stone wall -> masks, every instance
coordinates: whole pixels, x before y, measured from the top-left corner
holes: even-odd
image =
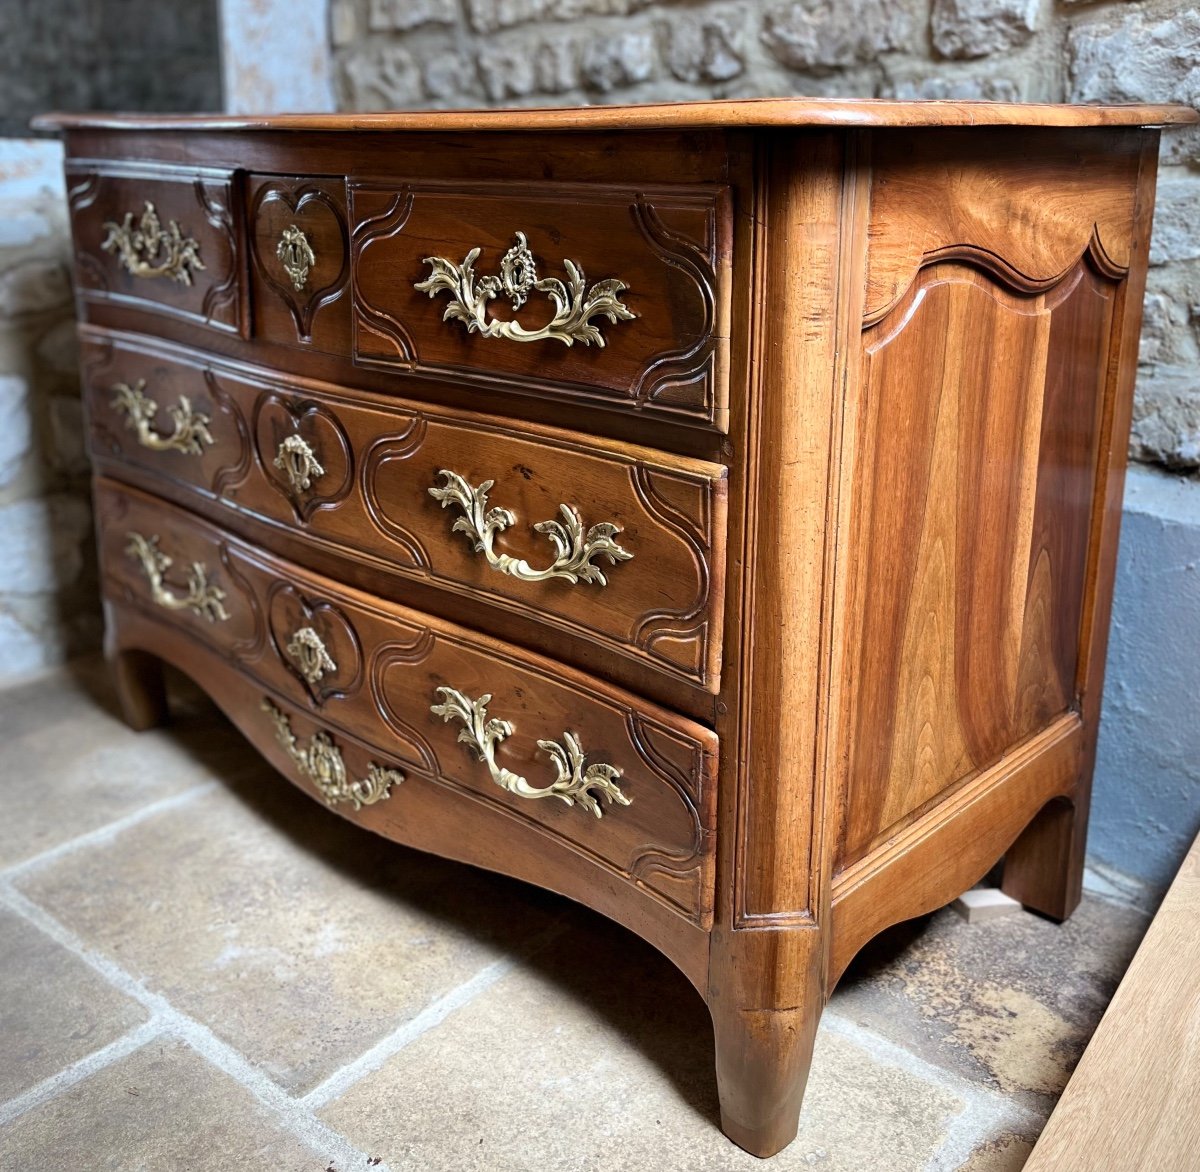
[[[1200,8],[1166,0],[799,0],[459,0],[329,0],[336,97],[343,109],[634,102],[779,95],[872,96],[1094,101],[1177,101],[1200,106]],[[1166,137],[1131,457],[1188,475],[1200,471],[1200,178],[1192,168],[1200,151],[1200,131],[1184,131]]]
[[[100,631],[78,379],[61,149],[56,142],[0,139],[0,680],[30,673],[95,644]]]
[[[54,139],[29,139],[29,119],[45,110],[209,110],[221,108],[217,0],[191,0],[186,4],[165,4],[158,0],[39,0],[33,4],[0,2],[0,137],[0,159],[0,683],[32,672],[99,644],[100,626],[70,281],[70,247],[60,145]]]

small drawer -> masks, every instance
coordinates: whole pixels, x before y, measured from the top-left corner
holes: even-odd
[[[245,297],[234,173],[220,170],[113,164],[105,170],[68,161],[67,172],[78,294],[85,303],[117,303],[196,322],[227,333],[246,335]]]
[[[195,493],[197,507],[220,520],[236,509],[353,559],[470,599],[481,598],[525,617],[553,624],[575,639],[602,643],[628,660],[714,693],[720,684],[727,481],[724,466],[545,428],[345,392],[323,384],[295,384],[226,368],[203,356],[89,330],[84,332],[84,365],[92,450],[99,459],[134,466]]]
[[[336,743],[340,736],[377,749],[374,761],[405,776],[405,785],[440,785],[461,797],[465,821],[473,801],[496,808],[596,861],[702,927],[711,921],[717,737],[704,727],[555,662],[413,610],[355,592],[256,549],[209,523],[147,495],[100,479],[96,499],[105,590],[109,597],[173,628],[182,627],[284,703],[265,706],[267,728],[293,759],[292,777],[329,801],[354,805],[354,793],[330,792],[341,771],[316,768],[306,750],[317,731]],[[164,570],[147,572],[144,554],[131,547],[131,534],[162,536],[158,549],[174,559]]]
[[[325,353],[348,355],[350,350],[349,245],[345,206],[345,187],[343,179],[249,175],[246,186],[248,234],[251,263],[251,297],[254,337],[287,345],[312,348]]]
[[[354,357],[357,363],[442,377],[486,389],[517,389],[562,400],[605,401],[656,416],[727,430],[730,242],[729,201],[726,187],[626,189],[572,184],[406,185],[360,181],[350,183],[354,314]]]

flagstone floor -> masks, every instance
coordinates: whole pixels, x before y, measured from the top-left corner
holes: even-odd
[[[859,957],[824,1015],[798,1140],[767,1165],[740,1151],[720,1135],[707,1010],[682,975],[638,938],[583,908],[520,883],[391,845],[333,817],[270,770],[204,698],[179,683],[171,728],[133,735],[116,718],[100,664],[86,661],[0,693],[0,1170],[349,1172],[354,1169],[511,1172],[722,1172],[733,1169],[1005,1172],[1019,1168],[1148,925],[1144,911],[1089,893],[1071,922],[1059,927],[1026,913],[971,926],[948,910],[892,931]]]

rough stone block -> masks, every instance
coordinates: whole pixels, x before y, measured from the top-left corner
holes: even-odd
[[[627,16],[665,0],[467,0],[467,13],[471,29],[478,34],[489,34],[503,29],[538,21],[574,22],[590,17]]]
[[[406,107],[420,102],[422,95],[420,72],[412,54],[398,44],[387,44],[369,51],[354,50],[342,60],[339,78],[343,99],[341,107],[355,110],[374,110]]]
[[[0,319],[8,319],[60,309],[71,306],[71,287],[65,266],[56,259],[36,257],[26,260],[0,273]]]
[[[1139,392],[1135,401],[1129,453],[1133,459],[1160,465],[1174,472],[1190,474],[1200,470],[1200,378],[1195,369],[1159,368],[1150,374],[1143,374],[1139,382]]]
[[[1067,61],[1070,80],[1069,101],[1159,102],[1174,101],[1194,106],[1200,105],[1200,7],[1179,5],[1177,11],[1165,13],[1132,6],[1106,11],[1100,18],[1071,26],[1067,39]],[[1163,138],[1166,161],[1183,161],[1200,147],[1200,130],[1168,131]]]
[[[697,14],[689,13],[671,23],[666,50],[666,63],[672,74],[680,80],[691,83],[728,81],[742,74],[745,68],[744,49],[740,13],[725,12],[698,19]]]
[[[370,0],[367,21],[369,29],[374,32],[391,31],[405,31],[427,24],[451,24],[455,22],[456,9],[442,0]]]
[[[16,501],[0,507],[0,597],[6,594],[25,595],[56,592],[75,582],[79,577],[83,566],[82,545],[91,533],[91,515],[87,503],[80,498],[64,494],[55,494],[50,496]]]
[[[1189,175],[1179,176],[1164,174],[1158,185],[1150,253],[1150,265],[1160,265],[1175,261],[1200,259],[1200,178]]]
[[[26,379],[18,375],[0,375],[0,489],[9,486],[20,473],[33,445],[33,433],[28,394],[29,387]]]
[[[872,60],[881,53],[907,48],[913,33],[913,22],[906,6],[884,0],[793,0],[768,11],[764,18],[762,39],[771,55],[789,68],[814,71],[833,70]]]
[[[1028,42],[1037,30],[1040,5],[1039,0],[934,0],[931,16],[931,33],[934,47],[945,58],[977,58],[1008,50]]]
[[[604,93],[630,86],[649,80],[655,73],[657,54],[654,38],[649,29],[585,39],[581,64],[581,75],[586,87]]]

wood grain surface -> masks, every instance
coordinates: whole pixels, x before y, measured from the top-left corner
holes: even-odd
[[[1026,1172],[1174,1172],[1194,1167],[1200,1144],[1200,1118],[1195,1109],[1200,1091],[1200,844],[1194,842],[1108,1008],[1025,1165]]]
[[[969,101],[903,101],[880,99],[765,98],[635,105],[507,110],[470,110],[335,114],[294,114],[265,117],[193,115],[183,116],[100,114],[44,114],[33,121],[34,129],[55,130],[83,127],[111,130],[133,129],[266,131],[275,129],[340,131],[344,132],[402,130],[452,131],[598,129],[642,130],[659,128],[724,127],[772,128],[823,127],[853,128],[882,127],[1095,126],[1115,125],[1156,126],[1196,122],[1196,112],[1178,104],[1074,105]]]

